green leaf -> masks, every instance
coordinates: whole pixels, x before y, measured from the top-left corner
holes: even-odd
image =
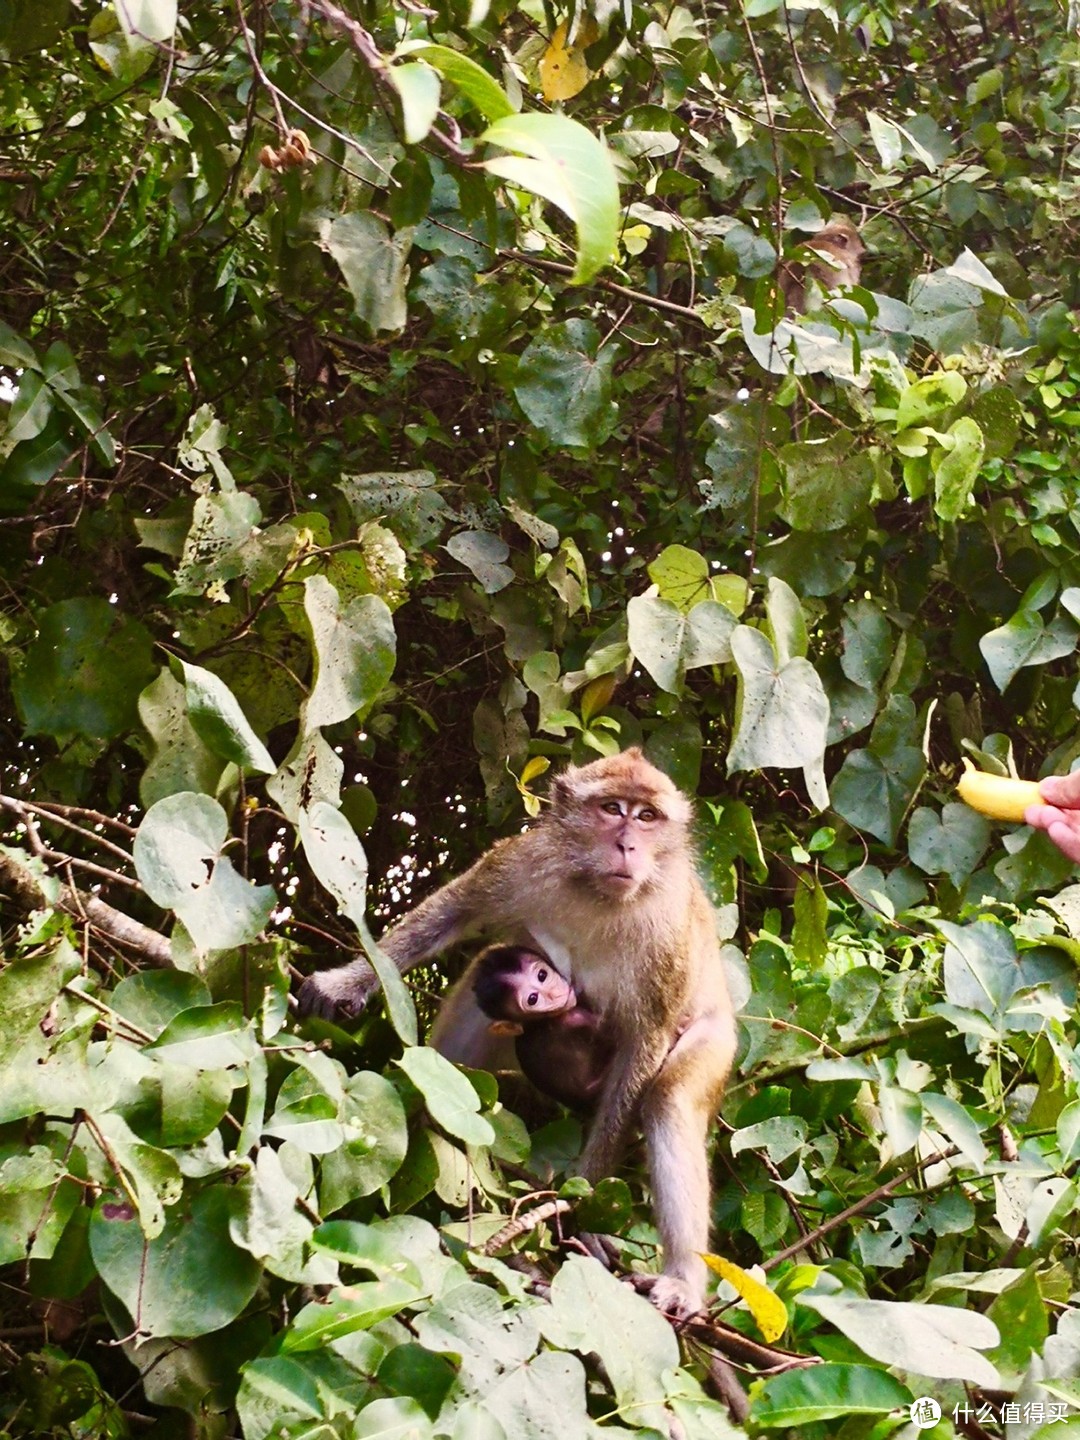
[[[421,1405],[428,1416],[433,1419],[437,1417],[455,1379],[455,1370],[447,1360],[430,1352],[415,1343],[396,1345],[387,1355],[380,1367],[376,1378],[380,1386],[399,1396],[410,1397]]]
[[[304,733],[348,719],[356,714],[365,716],[389,680],[396,662],[396,638],[392,615],[385,601],[376,595],[360,595],[342,605],[337,589],[323,575],[308,576],[304,585],[304,606],[312,631],[317,659],[316,680],[304,708]]]
[[[367,858],[362,846],[345,816],[325,802],[316,802],[300,814],[299,832],[304,851],[316,877],[335,899],[340,909],[356,926],[366,956],[374,968],[382,986],[391,1023],[406,1045],[415,1045],[417,1037],[417,1021],[412,999],[397,968],[374,942],[366,923]]]
[[[777,577],[771,577],[767,585],[766,612],[774,648],[780,664],[784,665],[793,657],[806,655],[809,647],[809,640],[805,618],[801,604],[794,590],[783,580]]]
[[[324,1300],[308,1304],[301,1309],[280,1341],[283,1353],[295,1353],[320,1349],[333,1341],[358,1330],[366,1330],[422,1299],[426,1291],[398,1278],[358,1283],[332,1293]]]
[[[842,625],[843,649],[840,662],[844,675],[857,686],[873,690],[881,682],[895,653],[895,636],[888,619],[880,607],[871,601],[860,598],[845,605]]]
[[[938,371],[912,383],[901,393],[896,413],[895,426],[898,433],[922,425],[960,402],[967,392],[967,383],[958,371]]]
[[[425,61],[459,89],[465,98],[473,104],[487,120],[494,122],[513,115],[514,108],[505,92],[485,69],[465,54],[445,46],[422,44],[402,46],[400,53],[408,53]]]
[[[945,274],[956,278],[967,284],[1002,298],[1008,298],[1008,292],[981,260],[966,247],[955,262],[944,270]]]
[[[919,1094],[923,1108],[937,1129],[959,1148],[970,1165],[979,1172],[984,1168],[987,1158],[987,1149],[981,1138],[979,1125],[966,1109],[950,1097],[940,1094],[924,1091]]]
[[[70,0],[9,0],[0,13],[0,55],[9,62],[54,45],[69,17]],[[28,363],[25,357],[12,361],[10,351],[0,334],[0,356],[5,362],[21,365]],[[30,351],[29,364],[35,363]],[[8,333],[8,327],[4,326],[3,331]]]
[[[339,1115],[344,1135],[343,1144],[322,1158],[319,1190],[321,1213],[332,1214],[354,1200],[378,1191],[399,1173],[409,1147],[409,1133],[404,1107],[396,1089],[386,1078],[370,1071],[359,1071],[348,1079],[339,1109]]]
[[[526,1437],[531,1440],[566,1434],[585,1434],[589,1423],[585,1403],[585,1370],[575,1355],[545,1350],[535,1354],[539,1339],[536,1311],[517,1308],[505,1311],[496,1292],[483,1284],[459,1284],[415,1323],[420,1341],[428,1350],[460,1357],[457,1386],[464,1397],[481,1403],[481,1412],[499,1421],[507,1437]],[[487,1437],[485,1431],[471,1424],[455,1432],[454,1440],[473,1440],[477,1435]]]
[[[300,812],[305,805],[322,802],[343,810],[353,820],[340,789],[345,764],[317,729],[308,734],[299,736],[289,755],[266,784],[267,792],[293,825],[298,824]]]
[[[339,486],[358,524],[386,516],[387,522],[407,548],[418,549],[425,545],[438,534],[449,515],[449,508],[439,492],[436,476],[428,469],[396,472],[379,472],[357,475],[343,475]]]
[[[525,348],[518,365],[512,389],[524,412],[551,444],[593,449],[609,437],[618,415],[612,399],[612,372],[616,353],[610,344],[601,350],[599,332],[590,320],[576,319],[548,326]]]
[[[919,1096],[906,1088],[883,1084],[879,1086],[878,1096],[881,1119],[889,1152],[898,1157],[906,1154],[917,1144],[922,1128],[922,1110]]]
[[[903,150],[901,135],[898,127],[889,120],[870,109],[866,116],[872,139],[880,157],[882,165],[887,169],[893,169],[901,157]]]
[[[582,284],[591,279],[615,257],[620,211],[617,177],[607,147],[580,124],[563,115],[534,113],[526,115],[509,115],[495,121],[480,137],[483,141],[531,158],[501,157],[483,162],[489,171],[557,205],[576,225],[578,254],[572,282]]]
[[[173,594],[178,595],[199,595],[212,592],[219,593],[223,584],[247,574],[256,544],[257,527],[262,517],[261,507],[256,497],[230,487],[222,494],[199,494],[194,504],[190,526],[184,538],[183,549],[175,572]],[[217,450],[198,454],[210,453],[217,470],[222,466]],[[152,529],[144,534],[144,543],[153,544],[156,536]]]
[[[852,452],[850,436],[841,435],[825,440],[812,440],[784,446],[778,454],[784,471],[784,496],[780,506],[780,514],[797,531],[833,531],[849,526],[868,509],[874,486],[874,468],[870,455],[864,451]]]
[[[700,552],[681,545],[669,545],[647,567],[649,577],[659,589],[660,598],[670,602],[686,614],[703,600],[719,598],[713,593],[710,577],[709,563]]]
[[[263,1272],[252,1256],[232,1243],[229,1233],[230,1221],[242,1203],[231,1186],[217,1185],[202,1189],[168,1210],[164,1229],[155,1239],[147,1240],[133,1214],[112,1192],[105,1192],[95,1205],[90,1228],[90,1249],[101,1278],[146,1335],[181,1338],[208,1334],[223,1327],[242,1312],[254,1295]]]
[[[794,899],[794,924],[792,930],[792,942],[793,954],[800,963],[816,968],[823,962],[828,952],[827,931],[828,902],[820,882],[802,877],[797,884]]]
[[[393,235],[383,221],[367,211],[347,214],[323,222],[320,232],[320,244],[338,265],[353,299],[355,312],[373,333],[402,330],[407,318],[406,289],[407,276],[406,261],[412,244],[412,230],[407,228]]]
[[[1080,632],[1069,616],[1059,615],[1047,626],[1037,610],[1020,609],[1004,624],[984,634],[978,644],[994,682],[1003,692],[1022,667],[1045,664],[1073,653]]]
[[[88,29],[90,47],[102,65],[120,81],[128,85],[145,73],[157,59],[165,55],[177,24],[177,0],[113,0],[112,5],[94,15]]]
[[[796,656],[781,667],[767,638],[759,631],[740,625],[731,634],[731,650],[739,675],[736,726],[727,758],[728,774],[747,769],[807,766],[819,760],[824,751],[829,707],[820,678],[808,660]]]
[[[1033,1355],[1042,1355],[1049,1328],[1049,1320],[1046,1300],[1041,1291],[1036,1270],[1032,1265],[1016,1283],[1006,1289],[994,1299],[988,1310],[988,1318],[997,1328],[1002,1343],[991,1355],[1009,1389],[1020,1385]]]
[[[935,514],[947,521],[957,520],[966,508],[981,467],[985,451],[985,445],[981,429],[972,418],[965,416],[954,422],[947,433],[952,440],[952,448],[943,453],[936,451],[932,462],[935,478]]]
[[[908,1409],[914,1397],[907,1388],[883,1370],[867,1366],[842,1364],[825,1364],[803,1369],[790,1370],[767,1381],[756,1394],[751,1406],[751,1421],[760,1427],[789,1429],[848,1415],[882,1415],[899,1408]]]
[[[513,569],[505,563],[510,554],[509,545],[497,535],[482,531],[462,531],[450,538],[446,546],[447,552],[470,570],[487,594],[496,593],[511,583],[515,577]]]
[[[1004,458],[1013,451],[1019,438],[1023,412],[1019,400],[1006,385],[998,385],[977,395],[970,405],[969,414],[979,426],[984,438],[986,460]]]
[[[470,1081],[452,1064],[436,1051],[427,1046],[408,1047],[397,1062],[423,1096],[432,1119],[450,1134],[470,1144],[483,1146],[492,1144],[495,1137],[490,1123],[480,1114],[480,1099]]]
[[[146,1051],[168,1062],[198,1069],[223,1069],[245,1065],[259,1049],[253,1022],[245,1017],[242,1007],[236,1001],[190,1007],[173,1017]]]
[[[700,601],[686,614],[671,602],[652,596],[636,596],[627,605],[628,637],[631,650],[661,688],[673,694],[681,694],[686,671],[706,665],[727,663],[732,659],[731,636],[736,626],[736,619],[727,608],[713,600]]]
[[[991,839],[992,827],[989,821],[965,804],[951,801],[944,806],[940,815],[926,807],[919,807],[912,813],[908,830],[908,846],[911,859],[919,868],[931,874],[946,873],[957,887],[974,871]]]
[[[133,853],[137,875],[152,900],[163,908],[174,910],[200,951],[229,949],[253,941],[264,929],[276,899],[272,886],[256,886],[237,873],[223,851],[228,835],[228,820],[220,805],[210,797],[192,792],[182,792],[156,802],[144,817],[135,838]]]
[[[965,925],[939,920],[931,922],[947,939],[943,969],[946,997],[950,1004],[992,1017],[1003,1012],[1022,981],[1014,939],[1005,927],[989,921],[979,921]]]
[[[140,799],[147,809],[161,798],[183,791],[198,791],[214,795],[224,767],[224,760],[212,752],[196,731],[189,718],[186,687],[164,666],[156,679],[138,696],[138,717],[151,738],[152,750],[140,783]]]
[[[181,971],[144,971],[125,977],[112,993],[109,1001],[110,1007],[141,1030],[153,1036],[157,1036],[174,1017],[191,1007],[211,1004],[210,991],[201,978]]]
[[[637,1295],[593,1259],[571,1255],[558,1270],[551,1285],[550,1308],[541,1318],[543,1333],[556,1347],[598,1354],[613,1386],[619,1406],[634,1413],[636,1424],[667,1428],[664,1405],[657,1393],[657,1376],[679,1363],[678,1345],[670,1325],[644,1297]]]
[[[226,683],[211,671],[181,660],[180,665],[185,682],[188,716],[194,730],[213,752],[234,763],[242,770],[252,770],[265,774],[273,773],[277,767],[271,755],[252,729],[238,702]]]
[[[390,65],[385,73],[398,92],[402,107],[404,137],[407,144],[417,144],[427,136],[439,113],[441,88],[438,72],[429,65],[422,62]]]
[[[422,1277],[419,1268],[408,1261],[403,1255],[390,1226],[384,1223],[368,1224],[351,1220],[327,1221],[317,1228],[312,1239],[313,1245],[342,1263],[369,1271],[377,1277],[396,1276],[418,1285]]]
[[[301,1194],[282,1161],[280,1152],[264,1144],[258,1150],[253,1167],[240,1183],[240,1193],[246,1206],[234,1219],[230,1229],[231,1239],[265,1265],[271,1274],[303,1284],[333,1285],[338,1281],[338,1267],[327,1255],[311,1253],[311,1239],[316,1226],[302,1207]]]
[[[900,746],[880,755],[873,748],[850,751],[831,785],[832,803],[837,812],[855,828],[869,833],[891,846],[925,768],[922,752],[913,746]]]
[[[351,1431],[356,1440],[427,1440],[436,1433],[427,1412],[417,1399],[407,1396],[397,1396],[376,1400],[364,1407],[352,1420]]]
[[[122,615],[118,608],[101,599],[72,598],[47,607],[37,618],[37,635],[26,650],[25,663],[12,677],[12,692],[28,732],[59,736],[81,735],[105,738],[115,737],[135,725],[137,697],[153,674],[150,636],[141,623]]]
[[[810,1307],[835,1326],[867,1354],[882,1363],[923,1376],[967,1381],[985,1387],[996,1388],[1001,1380],[992,1364],[978,1351],[992,1348],[999,1340],[997,1326],[979,1312],[938,1305],[873,1300],[803,1291],[798,1297],[799,1304]]]

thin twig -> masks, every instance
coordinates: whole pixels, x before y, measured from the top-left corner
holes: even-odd
[[[806,1235],[763,1262],[762,1268],[766,1271],[773,1269],[787,1259],[815,1243],[825,1235],[886,1197],[901,1184],[905,1183],[930,1165],[946,1160],[959,1153],[958,1147],[953,1146],[918,1161],[853,1204],[820,1225]]]

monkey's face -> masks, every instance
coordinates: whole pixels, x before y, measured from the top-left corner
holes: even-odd
[[[507,990],[506,1018],[530,1019],[542,1015],[560,1015],[575,1007],[577,1002],[575,988],[545,960],[538,956],[522,953],[520,969],[512,975],[507,976],[508,985],[513,987],[513,991]]]
[[[607,898],[622,900],[632,898],[657,877],[657,862],[671,827],[667,816],[653,800],[608,796],[598,798],[585,809],[587,840],[579,873]]]
[[[861,258],[866,249],[857,230],[848,220],[840,219],[823,228],[808,243],[808,247],[820,257],[808,267],[808,272],[827,288],[858,284],[861,276]]]
[[[637,747],[582,767],[571,767],[556,779],[552,789],[553,804],[548,823],[559,832],[558,852],[565,858],[571,879],[608,901],[624,902],[663,882],[663,861],[674,852],[685,854],[685,833],[691,814],[689,802],[666,775],[648,762]]]

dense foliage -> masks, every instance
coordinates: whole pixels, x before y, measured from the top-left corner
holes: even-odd
[[[1076,15],[1044,0],[897,4],[892,0],[747,0],[741,5],[465,0],[9,0],[0,10],[0,808],[4,814],[0,1070],[0,1422],[13,1435],[381,1436],[540,1440],[626,1432],[693,1440],[754,1428],[857,1438],[906,1430],[913,1398],[939,1401],[939,1435],[1080,1434],[1077,1237],[1079,885],[1045,837],[985,822],[952,796],[963,753],[990,769],[1064,773],[1079,753],[1080,550]],[[492,1076],[460,1073],[418,1042],[444,980],[421,971],[349,1034],[289,1020],[294,975],[340,959],[541,805],[546,764],[610,753],[634,742],[699,798],[699,848],[743,1012],[740,1072],[725,1104],[714,1171],[718,1314],[680,1336],[643,1300],[577,1251],[568,1224],[612,1234],[618,1274],[652,1266],[656,1241],[639,1164],[590,1192],[572,1174],[578,1121],[516,1113]],[[865,283],[786,314],[777,266],[806,264],[812,232],[837,215],[861,225]]]

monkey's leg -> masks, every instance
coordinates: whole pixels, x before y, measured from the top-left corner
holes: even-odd
[[[710,1192],[707,1147],[708,1129],[723,1090],[736,1045],[731,1021],[702,1017],[680,1038],[642,1102],[642,1120],[647,1144],[654,1211],[664,1250],[663,1273],[649,1286],[650,1299],[662,1310],[684,1318],[703,1308],[706,1268],[700,1256],[709,1246]]]

